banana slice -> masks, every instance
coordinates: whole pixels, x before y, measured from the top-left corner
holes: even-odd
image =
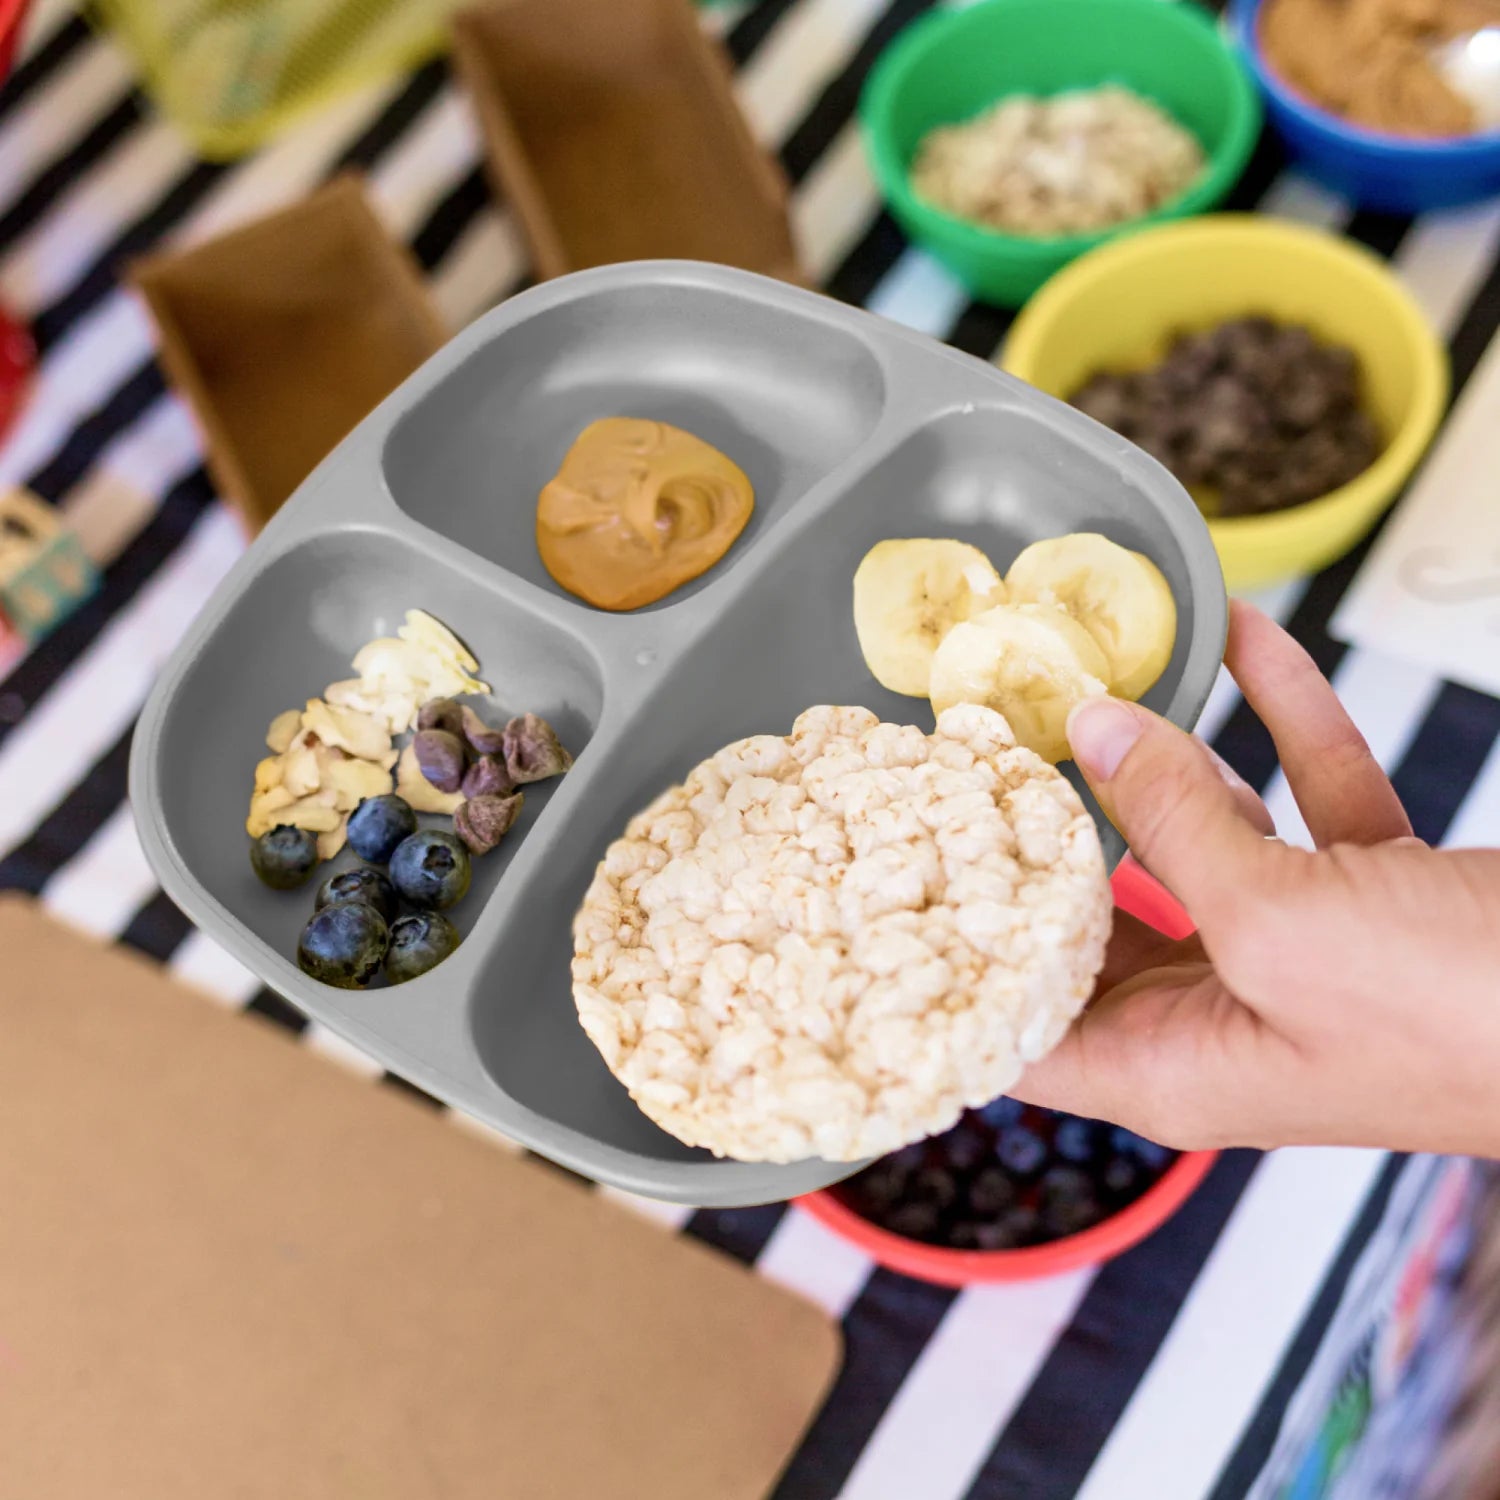
[[[1007,720],[1018,742],[1054,764],[1070,756],[1065,724],[1072,707],[1084,698],[1105,694],[1109,666],[1104,654],[1089,632],[1057,606],[1032,604],[998,606],[954,627],[937,648],[931,667],[931,702],[936,715],[959,703],[977,703],[994,709]]]
[[[990,561],[976,548],[960,541],[944,539],[893,539],[879,542],[865,555],[853,579],[853,614],[860,648],[870,672],[889,690],[910,696],[927,697],[932,658],[940,642],[954,626],[1006,600],[1004,585]]]
[[[1171,658],[1176,632],[1176,608],[1165,577],[1150,560],[1095,533],[1079,533],[1033,543],[1018,556],[1005,577],[1011,598],[1023,602],[1058,603],[1090,633],[1108,660],[1110,691],[1119,697],[1137,700],[1158,680]]]

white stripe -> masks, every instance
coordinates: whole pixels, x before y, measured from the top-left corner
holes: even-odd
[[[77,0],[31,0],[23,19],[22,39],[16,55],[17,61],[25,59],[50,40],[77,9]]]
[[[86,45],[74,53],[60,72],[53,75],[46,88],[28,97],[0,126],[0,181],[8,190],[30,180],[42,166],[68,150],[129,91],[134,79],[127,59],[116,45]]]
[[[1084,1270],[1041,1281],[965,1289],[930,1338],[878,1425],[840,1493],[840,1500],[955,1500],[964,1495],[1000,1433],[1074,1313],[1095,1273]]]
[[[381,1076],[383,1072],[381,1065],[360,1049],[317,1022],[311,1022],[302,1035],[303,1042],[313,1050],[344,1068],[361,1076],[373,1079]]]
[[[863,1287],[874,1265],[867,1255],[793,1204],[785,1214],[755,1262],[757,1273],[815,1303],[835,1318],[841,1318]]]
[[[1500,250],[1500,204],[1489,202],[1473,208],[1430,213],[1417,220],[1401,244],[1397,259],[1403,280],[1436,327],[1451,335]]]
[[[730,0],[730,3],[722,3],[705,6],[700,13],[699,18],[704,30],[712,36],[723,38],[750,8],[751,0]]]
[[[0,748],[0,856],[21,843],[76,784],[83,770],[119,739],[139,711],[157,675],[197,613],[245,547],[238,525],[225,508],[217,504],[198,522],[184,545],[160,568],[131,603],[26,716]]]
[[[127,927],[138,909],[155,895],[158,884],[141,848],[129,802],[122,802],[73,859],[44,886],[40,899],[52,914],[101,938],[114,939]]]
[[[1349,202],[1296,170],[1285,170],[1276,178],[1260,201],[1259,212],[1295,220],[1308,225],[1331,228],[1344,223],[1351,211]]]
[[[599,1193],[639,1217],[644,1218],[666,1229],[678,1229],[692,1216],[694,1209],[690,1206],[665,1202],[635,1194],[607,1185],[601,1185],[598,1189]]]
[[[483,207],[436,269],[429,284],[433,297],[449,329],[462,327],[498,301],[522,276],[526,267],[526,254],[512,217],[488,205]]]
[[[736,79],[735,90],[741,108],[760,142],[775,147],[785,138],[806,112],[814,90],[845,65],[861,38],[886,7],[889,0],[805,0],[768,35]]]
[[[195,988],[210,998],[230,1007],[243,1007],[262,987],[258,978],[201,931],[193,931],[171,956],[168,967],[174,978]]]
[[[848,123],[804,180],[793,205],[793,227],[804,265],[818,281],[825,278],[870,223],[877,197],[856,124]]]
[[[403,233],[402,226],[415,226],[424,221],[441,199],[475,167],[483,153],[470,101],[449,86],[385,155],[370,183],[373,204],[394,233]]]
[[[1388,770],[1397,764],[1430,708],[1441,684],[1436,677],[1420,668],[1369,651],[1350,652],[1333,677],[1338,696],[1367,741],[1378,763]],[[1313,842],[1282,771],[1277,769],[1263,796],[1279,835],[1285,842],[1310,849]]]
[[[1387,1158],[1383,1152],[1300,1148],[1273,1153],[1261,1162],[1147,1372],[1078,1493],[1077,1500],[1202,1500],[1231,1451]]]
[[[468,1134],[484,1141],[491,1146],[497,1147],[512,1155],[518,1155],[522,1149],[519,1144],[487,1124],[472,1116],[449,1110],[446,1115],[454,1125]]]
[[[171,396],[156,403],[101,452],[86,477],[70,489],[59,509],[91,558],[102,566],[112,561],[156,512],[169,477],[189,473],[200,461],[200,446],[197,431],[183,402]]]
[[[64,295],[127,224],[146,214],[188,167],[192,159],[181,136],[163,121],[150,118],[127,134],[92,171],[73,181],[29,232],[9,249],[0,265],[0,291],[15,312],[29,316]]]
[[[865,303],[867,309],[900,324],[938,338],[952,327],[969,300],[967,290],[945,267],[924,251],[912,248],[904,251],[876,287]]]

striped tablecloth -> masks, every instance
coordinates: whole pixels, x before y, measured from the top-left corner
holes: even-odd
[[[0,885],[34,892],[56,915],[157,957],[216,1002],[260,1012],[343,1065],[376,1074],[368,1061],[292,1011],[192,927],[159,890],[142,856],[125,797],[132,724],[157,669],[243,546],[208,478],[188,415],[165,387],[144,313],[119,286],[122,263],[145,249],[211,234],[289,201],[344,165],[365,169],[378,210],[427,267],[442,309],[455,327],[525,283],[526,265],[510,214],[485,189],[474,121],[444,62],[337,103],[258,155],[231,166],[202,163],[147,106],[124,54],[60,3],[39,0],[18,68],[0,92],[0,298],[31,321],[43,359],[32,405],[0,453],[0,482],[22,482],[59,507],[105,569],[100,595],[0,681]],[[1362,1151],[1298,1150],[1229,1153],[1171,1226],[1109,1266],[1023,1286],[940,1291],[879,1269],[794,1208],[690,1212],[635,1205],[816,1299],[842,1319],[848,1347],[843,1375],[779,1488],[780,1500],[1062,1500],[1222,1500],[1250,1493],[1331,1321],[1349,1310],[1392,1228],[1436,1166]],[[795,222],[806,262],[829,292],[989,358],[1005,335],[1009,315],[974,303],[880,211],[852,121],[859,87],[880,50],[929,0],[767,0],[705,13],[727,41],[745,114],[793,181]],[[1312,650],[1391,772],[1422,837],[1435,843],[1500,843],[1500,702],[1331,640],[1326,623],[1362,561],[1363,553],[1261,600]],[[1289,170],[1268,138],[1229,204],[1341,228],[1392,262],[1449,340],[1460,390],[1500,322],[1500,205],[1413,218],[1357,211]],[[1208,708],[1203,733],[1266,798],[1287,830],[1301,828],[1266,733],[1224,681]]]

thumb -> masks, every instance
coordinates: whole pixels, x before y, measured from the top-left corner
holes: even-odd
[[[1247,818],[1235,794],[1201,743],[1139,705],[1110,698],[1091,698],[1074,707],[1066,728],[1075,759],[1103,808],[1138,859],[1182,901],[1199,924],[1243,897],[1246,885],[1264,868],[1273,846]]]

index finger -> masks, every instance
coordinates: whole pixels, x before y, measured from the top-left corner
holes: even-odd
[[[1312,657],[1271,619],[1243,601],[1233,601],[1225,663],[1247,701],[1270,733],[1290,788],[1314,841],[1321,848],[1339,842],[1370,845],[1411,834],[1411,825],[1390,782],[1359,731]]]

